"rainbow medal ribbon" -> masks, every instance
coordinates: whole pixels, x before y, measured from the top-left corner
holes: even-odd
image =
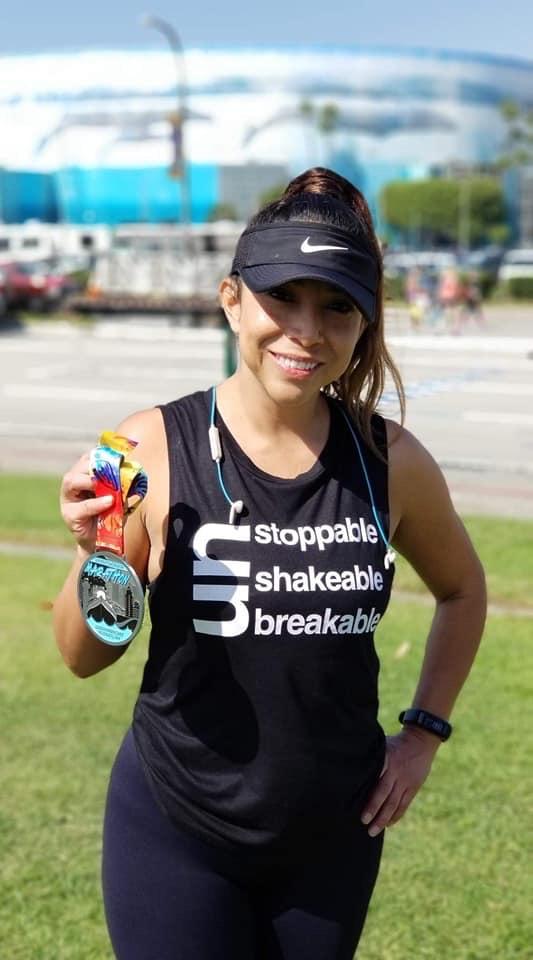
[[[142,500],[147,491],[147,476],[140,464],[126,459],[137,443],[106,430],[99,438],[99,444],[91,453],[91,470],[95,481],[94,488],[96,496],[113,495],[113,505],[99,516],[97,522],[96,551],[83,563],[78,580],[78,597],[83,617],[90,631],[100,640],[110,645],[117,646],[128,644],[141,629],[144,613],[144,589],[137,574],[124,558],[124,526],[126,518]]]

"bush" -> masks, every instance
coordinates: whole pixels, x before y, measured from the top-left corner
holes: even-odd
[[[483,299],[491,297],[495,289],[497,282],[497,276],[493,271],[483,270],[479,270],[478,277],[479,285]]]
[[[405,300],[405,277],[401,274],[397,274],[390,276],[386,275],[384,283],[384,298],[386,304],[388,300],[401,301]]]
[[[508,290],[511,297],[515,299],[533,300],[533,277],[515,277],[508,280]]]

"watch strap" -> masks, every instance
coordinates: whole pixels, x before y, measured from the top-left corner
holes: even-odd
[[[429,712],[419,708],[410,708],[401,712],[398,719],[401,724],[417,726],[437,736],[443,741],[448,740],[452,732],[452,727],[449,722]]]

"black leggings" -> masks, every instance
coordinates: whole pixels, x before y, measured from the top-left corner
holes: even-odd
[[[141,766],[130,730],[117,756],[111,775],[104,823],[103,885],[106,919],[117,960],[352,960],[364,923],[378,871],[383,837],[369,838],[365,829],[355,821],[353,832],[330,845],[327,851],[304,863],[265,868],[258,855],[233,853],[214,847],[184,831],[176,829],[156,803]]]

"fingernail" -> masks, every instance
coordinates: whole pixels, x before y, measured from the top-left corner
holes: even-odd
[[[376,836],[380,833],[382,828],[381,828],[377,826],[373,826],[369,828],[368,833],[370,837],[374,837]]]
[[[361,818],[362,823],[366,825],[367,824],[371,821],[372,817],[370,813],[364,813]]]

